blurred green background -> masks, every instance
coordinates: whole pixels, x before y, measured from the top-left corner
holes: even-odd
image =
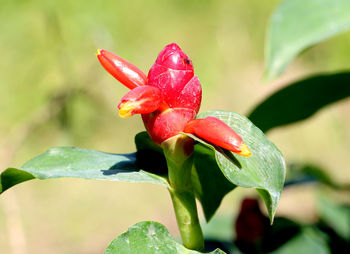
[[[146,73],[153,63],[161,49],[168,43],[177,42],[193,61],[195,72],[203,85],[203,101],[201,111],[220,109],[246,114],[269,94],[283,86],[310,74],[342,70],[350,67],[350,33],[345,33],[320,44],[298,58],[281,78],[269,83],[263,83],[264,62],[264,36],[269,16],[280,1],[240,0],[223,0],[131,1],[111,0],[89,1],[75,0],[45,1],[3,0],[0,9],[0,162],[1,170],[10,166],[20,166],[27,160],[53,146],[74,146],[110,152],[125,153],[135,151],[133,136],[144,129],[139,116],[124,120],[117,116],[117,102],[128,91],[102,69],[95,56],[96,48],[102,48],[116,53],[133,63]],[[155,220],[166,225],[174,236],[178,235],[175,219],[169,195],[163,187],[153,185],[61,179],[63,180],[30,181],[5,192],[0,199],[0,253],[101,253],[112,239],[137,222],[144,220]],[[350,100],[344,100],[323,110],[307,121],[270,131],[269,137],[283,153],[288,161],[303,161],[315,163],[327,169],[338,182],[344,183],[350,181],[348,161],[350,146]],[[305,186],[284,191],[277,214],[309,221],[314,219],[314,187]],[[239,189],[226,196],[218,212],[222,215],[231,215],[238,212],[239,202],[244,195],[253,194],[253,190]],[[345,195],[344,200],[350,201]]]

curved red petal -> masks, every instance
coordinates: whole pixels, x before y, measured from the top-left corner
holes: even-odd
[[[124,85],[130,89],[147,84],[147,76],[139,69],[134,65],[117,55],[111,52],[102,49],[98,50],[97,57],[103,67],[114,77]]]
[[[156,110],[161,106],[162,102],[162,98],[160,90],[157,87],[147,86],[143,86],[137,87],[127,93],[121,100],[118,106],[119,110],[119,115],[124,118],[131,116],[135,114],[143,114],[150,113]]]
[[[222,121],[217,118],[213,117],[207,117],[203,119],[196,119],[189,122],[185,127],[184,132],[193,134],[213,144],[221,147],[243,156],[250,156],[251,154],[248,148],[239,135],[230,127]]]

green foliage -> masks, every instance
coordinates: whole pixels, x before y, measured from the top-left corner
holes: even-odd
[[[213,239],[228,242],[232,242],[234,232],[232,232],[234,227],[233,218],[230,217],[216,216],[208,223],[203,223],[202,230],[203,228],[203,233],[206,239]]]
[[[1,177],[1,193],[16,184],[35,178],[43,180],[44,179],[66,177],[120,181],[131,182],[145,182],[159,184],[167,187],[167,182],[163,177],[141,170],[136,165],[136,153],[126,154],[114,154],[71,147],[60,147],[53,148],[29,161],[20,168],[9,168],[2,172]]]
[[[9,168],[1,172],[0,179],[1,179],[0,186],[0,193],[1,193],[15,185],[25,181],[30,180],[35,178],[35,176],[30,173],[14,168]]]
[[[271,252],[274,254],[283,254],[306,253],[311,253],[326,254],[331,253],[327,245],[327,241],[325,236],[318,230],[311,227],[305,227],[302,231],[293,238],[276,250],[277,251]]]
[[[206,146],[212,147],[213,151],[201,146],[196,147],[194,155],[194,167],[192,175],[192,180],[195,194],[201,203],[208,222],[220,205],[222,198],[236,186],[257,188],[260,194],[264,197],[271,219],[276,209],[284,179],[284,164],[280,153],[272,143],[268,141],[261,131],[254,126],[245,118],[237,114],[225,112],[210,112],[201,114],[200,118],[209,115],[217,116],[235,129],[243,138],[253,152],[253,156],[248,158],[238,156],[234,163],[230,160],[236,156],[227,151],[224,156],[210,145],[202,141]],[[135,140],[138,152],[129,154],[114,154],[69,147],[53,148],[41,155],[31,160],[18,169],[12,168],[6,170],[1,174],[2,192],[18,183],[35,178],[42,179],[65,177],[74,177],[90,179],[99,179],[132,182],[146,182],[159,184],[168,187],[165,159],[161,149],[152,142],[145,131],[136,135]]]
[[[192,184],[195,195],[201,203],[206,220],[209,221],[215,213],[225,195],[236,187],[231,182],[227,180],[218,167],[215,158],[209,150],[199,146],[195,146],[195,150],[193,156],[193,160],[194,166],[192,170]],[[143,166],[143,168],[151,172],[167,177],[167,167],[164,155],[163,150],[151,140],[147,132],[140,132],[135,137],[135,141],[137,149],[137,158]]]
[[[164,226],[159,223],[150,221],[146,221],[144,222],[140,222],[129,228],[128,231],[119,236],[110,243],[105,252],[105,254],[132,254],[136,253],[151,254],[165,254],[163,253],[172,254],[197,254],[202,253],[196,251],[190,250],[186,248],[182,245],[175,241],[168,231]],[[213,254],[224,254],[224,252],[218,249],[209,253]]]
[[[196,197],[198,198],[202,205],[203,211],[207,222],[212,218],[220,204],[224,196],[236,187],[236,185],[232,184],[223,174],[217,164],[215,157],[212,152],[208,149],[200,145],[196,145],[194,153],[194,167],[192,173],[192,181]]]
[[[267,98],[255,107],[249,115],[249,119],[255,124],[264,132],[266,132],[273,128],[300,121],[308,118],[322,108],[329,104],[333,103],[350,96],[350,72],[345,72],[343,73],[324,75],[319,75],[307,78],[289,85],[274,93]]]
[[[306,0],[284,0],[275,11],[271,19],[267,32],[265,48],[266,67],[267,69],[266,77],[273,78],[279,75],[296,56],[304,50],[328,38],[349,28],[350,26],[350,1],[346,0]]]
[[[337,183],[327,172],[325,169],[313,164],[309,163],[289,163],[288,166],[288,170],[285,185],[285,187],[297,184],[312,182],[316,182],[321,183],[334,189],[343,190],[350,190],[350,185],[342,184]]]
[[[285,163],[282,155],[273,143],[267,139],[265,135],[251,122],[246,118],[236,113],[221,111],[209,111],[198,115],[198,118],[204,118],[208,116],[216,117],[223,121],[227,124],[239,134],[252,152],[252,156],[248,157],[238,156],[231,152],[214,146],[192,135],[188,135],[212,150],[212,156],[214,156],[220,169],[227,179],[235,185],[248,188],[256,188],[266,204],[270,219],[272,222],[278,204],[284,183],[285,177]],[[197,171],[205,170],[205,168],[197,168]]]
[[[322,196],[319,199],[318,204],[320,215],[321,221],[335,231],[338,235],[349,243],[350,241],[350,207],[348,206],[336,204],[330,201],[326,197]]]

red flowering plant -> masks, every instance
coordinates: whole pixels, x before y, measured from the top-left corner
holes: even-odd
[[[142,114],[142,118],[145,126],[151,138],[156,144],[161,145],[165,141],[183,132],[193,134],[205,140],[242,156],[250,156],[251,153],[241,137],[232,129],[226,124],[219,119],[211,116],[201,119],[195,119],[200,107],[202,95],[202,89],[198,78],[194,73],[192,62],[189,58],[180,48],[177,44],[173,43],[166,46],[160,53],[154,64],[149,71],[148,77],[140,70],[135,66],[118,56],[105,50],[98,50],[97,56],[103,67],[114,77],[127,87],[131,89],[121,100],[118,106],[119,110],[119,115],[124,118],[137,114]]]
[[[137,152],[128,154],[107,153],[78,148],[68,147],[53,148],[26,163],[21,168],[9,168],[1,173],[1,193],[16,184],[35,178],[42,179],[64,177],[73,177],[133,182],[146,182],[164,185],[169,191],[173,204],[183,246],[176,242],[169,234],[165,227],[155,222],[141,222],[130,228],[128,232],[118,237],[108,246],[106,253],[140,253],[151,246],[163,253],[197,253],[190,250],[205,251],[205,243],[197,211],[196,198],[201,203],[206,221],[210,220],[219,206],[224,196],[238,186],[256,189],[265,202],[270,219],[272,222],[285,180],[285,164],[281,153],[265,136],[259,129],[246,118],[236,113],[224,111],[211,111],[198,114],[202,96],[202,89],[198,78],[194,73],[192,60],[174,43],[166,46],[160,53],[147,76],[135,66],[117,55],[105,50],[98,50],[97,57],[104,68],[114,77],[131,90],[123,96],[118,106],[120,116],[124,118],[140,113],[147,132],[142,132],[136,135],[135,140]],[[222,253],[219,249],[211,253]]]

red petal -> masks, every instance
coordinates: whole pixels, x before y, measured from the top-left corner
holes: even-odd
[[[162,100],[161,92],[157,87],[147,86],[142,86],[135,88],[127,93],[121,100],[118,106],[119,110],[120,108],[119,115],[123,118],[131,116],[135,114],[143,114],[150,113],[158,109],[161,105],[163,101]]]
[[[130,89],[147,84],[147,78],[145,74],[135,66],[119,56],[108,51],[104,50],[98,50],[97,56],[99,61],[106,70],[114,77],[124,85]]]
[[[214,117],[207,117],[203,119],[196,119],[189,122],[185,128],[184,132],[193,134],[213,144],[236,153],[243,156],[250,156],[251,153],[246,145],[238,134],[226,124],[220,120]]]
[[[187,123],[194,118],[196,114],[193,110],[189,109],[181,108],[177,108],[173,109],[169,108],[168,110],[162,111],[157,111],[151,114],[143,114],[142,117],[146,128],[150,136],[155,143],[160,144],[167,139],[176,135],[183,131]]]

